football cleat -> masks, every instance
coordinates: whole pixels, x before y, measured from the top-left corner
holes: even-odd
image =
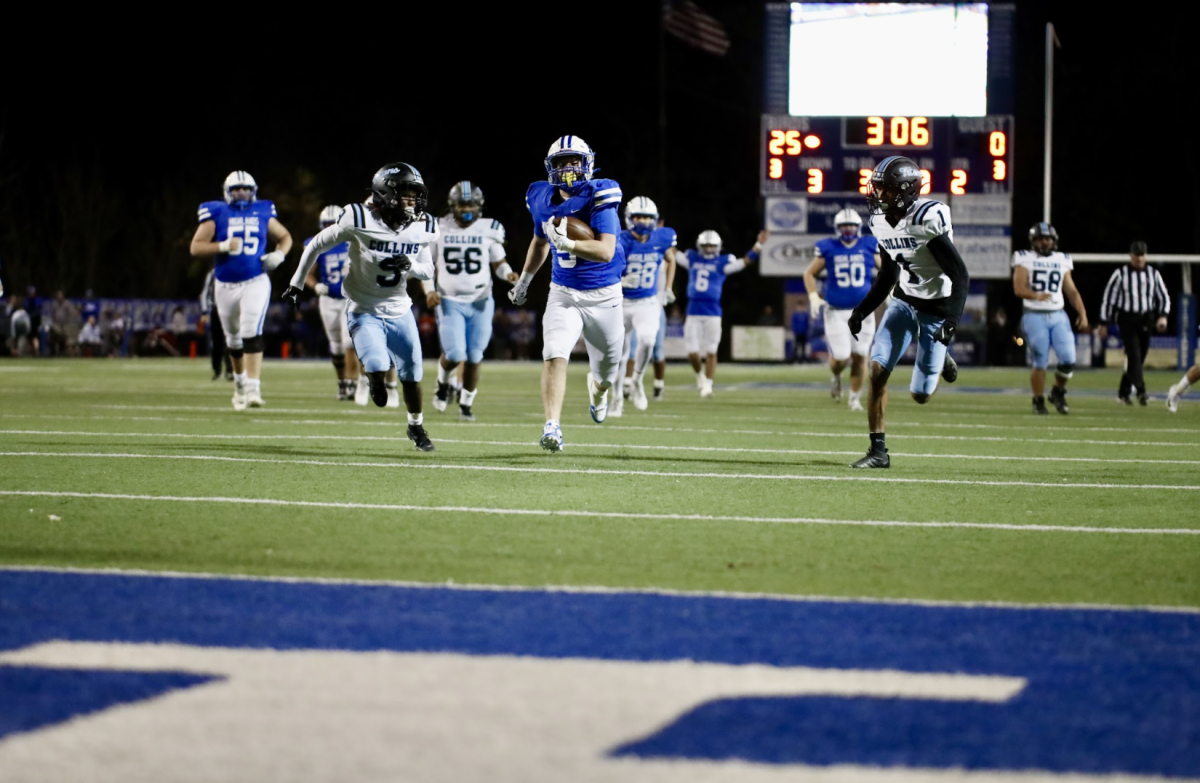
[[[646,410],[648,407],[648,400],[645,392],[643,380],[639,378],[633,382],[632,388],[631,399],[634,406],[637,410]]]
[[[602,423],[607,416],[608,410],[608,390],[601,390],[594,382],[593,375],[589,372],[587,376],[587,381],[589,397],[589,412],[593,420],[597,423]]]
[[[247,393],[246,398],[247,406],[251,408],[260,408],[265,407],[265,403],[259,391],[255,390]]]
[[[215,381],[219,380],[222,376],[222,371],[218,370],[213,373],[211,380]]]
[[[385,407],[390,408],[400,408],[400,393],[398,388],[390,387],[386,387],[386,403]]]
[[[243,387],[239,386],[235,386],[235,390],[232,399],[232,403],[234,411],[242,411],[246,409],[248,402],[246,393]]]
[[[433,451],[435,447],[429,438],[422,424],[415,424],[409,423],[407,429],[407,435],[409,439],[413,441],[417,449],[423,451]]]
[[[433,401],[433,407],[440,412],[444,412],[447,408],[449,402],[451,391],[449,383],[438,382]]]
[[[1054,385],[1049,393],[1050,401],[1059,413],[1064,415],[1069,414],[1069,407],[1065,398],[1065,389]]]
[[[1143,391],[1138,394],[1138,401],[1139,405],[1144,407],[1148,405],[1148,397],[1147,392]]]
[[[1048,415],[1048,411],[1045,405],[1045,401],[1043,396],[1035,396],[1032,398],[1033,412],[1036,415]]]
[[[346,401],[352,399],[353,395],[353,392],[349,386],[348,382],[343,380],[344,381],[339,381],[338,387],[337,398],[336,396],[337,401]]]
[[[655,386],[653,390],[653,400],[658,401],[662,401],[665,396],[665,386]]]
[[[945,359],[941,375],[944,380],[948,383],[953,383],[957,380],[958,374],[958,366],[951,356],[947,352]]]
[[[713,396],[713,383],[711,379],[706,379],[706,381],[702,387],[699,394],[700,398],[708,398]]]
[[[1119,394],[1117,399],[1121,404],[1128,406],[1132,406],[1132,402],[1128,394],[1121,395]]]
[[[849,401],[848,406],[849,410],[853,412],[861,412],[865,410],[861,403],[858,397],[851,397]]]
[[[224,374],[224,379],[231,382],[234,381],[234,376],[231,370],[226,370]]]
[[[371,376],[368,376],[370,385],[370,397],[376,406],[382,408],[388,404],[389,393],[381,373],[377,373]]]
[[[365,376],[361,376],[357,381],[353,398],[355,405],[366,406],[370,400],[371,396],[369,379]]]
[[[460,410],[459,419],[462,421],[475,421],[476,418],[471,409],[471,406],[467,405],[460,405]]]
[[[624,396],[613,394],[612,399],[609,404],[607,416],[613,418],[619,418],[623,416]]]
[[[830,394],[832,399],[836,402],[841,402],[842,398],[842,385],[840,375],[831,375],[830,386]]]
[[[864,457],[849,465],[853,468],[863,469],[872,468],[890,468],[890,457],[886,449],[881,451],[869,451]]]
[[[547,422],[544,427],[543,434],[540,441],[541,447],[545,450],[555,453],[563,450],[565,446],[562,434],[561,429],[557,422]]]
[[[1181,395],[1177,384],[1170,387],[1166,400],[1166,407],[1168,411],[1173,413],[1177,412],[1179,402]]]
[[[632,393],[633,379],[629,377],[623,378],[623,384],[622,397],[627,400],[631,398]]]

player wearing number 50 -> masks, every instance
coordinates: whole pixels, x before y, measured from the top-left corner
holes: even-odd
[[[337,401],[354,400],[357,387],[360,367],[349,334],[346,318],[347,301],[343,295],[342,284],[349,267],[348,244],[342,243],[319,255],[314,266],[309,272],[305,282],[319,297],[318,306],[329,344],[332,363],[338,380]],[[326,206],[319,216],[319,228],[323,230],[336,223],[341,213],[341,208],[337,206]],[[311,237],[304,241],[305,247],[312,241]]]
[[[595,155],[589,145],[577,136],[567,135],[555,140],[544,159],[547,180],[532,183],[527,190],[526,205],[532,215],[534,236],[529,247],[521,276],[508,296],[517,305],[525,302],[530,282],[545,261],[548,250],[553,255],[550,291],[543,321],[544,361],[541,386],[546,421],[540,443],[544,449],[555,453],[564,447],[560,423],[568,357],[582,333],[592,369],[587,378],[590,415],[599,424],[607,417],[608,393],[618,380],[624,333],[621,278],[625,265],[624,250],[616,240],[621,228],[617,213],[623,195],[617,181],[593,178]],[[568,218],[576,218],[591,228],[593,239],[573,239],[568,236]]]
[[[291,249],[292,237],[278,219],[272,202],[257,200],[257,184],[250,174],[241,170],[229,173],[224,182],[224,201],[211,201],[201,204],[198,211],[199,224],[191,242],[190,251],[193,257],[214,256],[214,297],[234,371],[235,389],[232,401],[235,410],[263,406],[260,382],[263,347],[262,330],[271,294],[271,283],[266,273],[276,268]],[[274,251],[266,252],[268,239],[276,245]]]
[[[430,246],[438,236],[437,220],[425,213],[428,192],[419,171],[405,163],[392,163],[381,168],[373,177],[370,198],[364,203],[346,205],[336,223],[320,231],[306,247],[283,297],[297,307],[304,280],[319,256],[342,243],[348,243],[349,270],[341,286],[348,301],[347,320],[354,347],[370,386],[371,398],[379,408],[388,405],[387,373],[395,363],[408,413],[408,436],[422,452],[435,449],[423,427],[421,380],[423,371],[421,347],[411,301],[405,288],[409,278],[429,280],[434,272]]]
[[[884,301],[894,286],[894,297],[884,313],[872,346],[870,371],[871,393],[868,408],[871,447],[866,456],[851,465],[857,468],[887,468],[891,465],[884,438],[888,377],[914,338],[918,348],[909,391],[916,402],[923,405],[936,391],[939,375],[952,384],[957,378],[957,366],[946,353],[966,301],[969,279],[965,265],[954,244],[950,209],[940,202],[919,197],[922,175],[918,165],[904,156],[890,156],[875,166],[868,186],[869,226],[879,242],[882,262],[878,275],[868,294],[853,311],[848,322],[851,335],[858,337],[866,318]]]
[[[1029,231],[1031,250],[1016,251],[1012,259],[1014,292],[1025,301],[1022,327],[1028,341],[1031,363],[1031,384],[1034,414],[1048,415],[1044,397],[1045,376],[1049,358],[1049,349],[1053,346],[1057,360],[1055,384],[1050,393],[1050,399],[1060,414],[1070,413],[1066,400],[1066,383],[1072,376],[1076,358],[1075,337],[1064,309],[1064,292],[1077,313],[1076,326],[1082,331],[1089,327],[1083,302],[1071,276],[1073,265],[1070,256],[1057,250],[1058,235],[1054,227],[1045,222],[1038,222]]]
[[[814,259],[804,273],[805,284],[809,294],[811,316],[816,319],[823,303],[826,338],[829,348],[831,376],[831,396],[839,403],[841,399],[841,374],[848,360],[851,364],[851,376],[848,406],[851,411],[863,411],[860,398],[867,360],[875,330],[874,312],[867,315],[857,340],[851,337],[848,322],[853,308],[859,304],[870,289],[879,265],[878,241],[875,236],[861,236],[862,219],[855,210],[845,209],[835,214],[834,223],[839,235],[816,242]],[[824,270],[826,278],[824,302],[817,293],[816,275]]]
[[[451,396],[451,373],[465,361],[462,390],[459,395],[460,419],[474,421],[472,408],[477,392],[480,365],[484,351],[491,339],[494,310],[491,279],[493,275],[507,282],[515,282],[518,276],[506,261],[505,229],[498,220],[482,220],[484,197],[482,190],[469,181],[460,181],[452,187],[449,196],[451,213],[439,219],[439,238],[434,247],[437,281],[422,281],[428,307],[436,309],[442,353],[438,366],[437,388],[433,400],[434,409],[444,411]]]

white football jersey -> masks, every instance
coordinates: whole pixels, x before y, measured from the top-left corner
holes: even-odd
[[[953,242],[953,232],[949,207],[932,199],[918,198],[895,227],[891,226],[884,215],[874,214],[869,216],[868,221],[871,231],[879,240],[879,246],[899,265],[898,280],[902,292],[910,298],[928,300],[948,297],[952,289],[952,280],[943,270],[927,247],[929,241],[944,234]]]
[[[1064,309],[1063,282],[1066,274],[1073,269],[1073,263],[1069,255],[1055,250],[1048,256],[1043,256],[1032,250],[1022,250],[1014,253],[1012,263],[1013,267],[1023,267],[1029,270],[1029,287],[1036,293],[1045,292],[1051,294],[1051,298],[1043,301],[1028,299],[1023,300],[1025,309],[1037,311],[1052,311]]]
[[[465,228],[461,227],[451,215],[439,219],[439,237],[434,247],[437,292],[443,298],[467,303],[481,300],[491,295],[493,273],[490,265],[505,260],[505,229],[499,221],[481,217]]]
[[[343,284],[343,294],[349,301],[348,312],[370,314],[385,318],[396,318],[410,312],[412,304],[407,292],[408,279],[430,280],[434,273],[431,248],[438,236],[438,221],[430,215],[423,216],[396,232],[384,222],[370,204],[356,204],[345,206],[337,223],[324,229],[305,247],[300,264],[290,284],[300,288],[309,269],[321,253],[343,242],[348,242],[350,263]],[[407,274],[397,269],[399,256],[406,256],[412,264]]]

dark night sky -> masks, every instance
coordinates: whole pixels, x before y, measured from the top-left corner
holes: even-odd
[[[549,144],[564,132],[582,136],[598,151],[597,165],[630,195],[650,194],[687,245],[704,228],[717,228],[735,253],[748,247],[760,223],[758,131],[762,96],[762,5],[701,0],[699,4],[727,25],[733,45],[727,58],[715,58],[667,38],[667,192],[658,184],[658,2],[624,6],[587,4],[466,11],[458,4],[413,6],[358,21],[341,8],[303,17],[238,18],[239,34],[203,20],[136,20],[137,30],[114,31],[113,12],[46,41],[28,41],[3,53],[6,81],[0,104],[0,257],[6,285],[66,286],[73,295],[90,285],[99,295],[193,295],[204,273],[186,254],[197,202],[217,198],[226,172],[241,167],[253,173],[298,241],[312,233],[320,205],[358,200],[377,166],[399,158],[422,169],[439,209],[452,182],[467,177],[484,187],[487,213],[508,225],[510,258],[520,264],[531,232],[522,197],[529,182],[543,176],[542,159]],[[1152,252],[1196,253],[1200,247],[1200,161],[1181,120],[1184,26],[1164,24],[1161,16],[1081,12],[1073,2],[1017,3],[1015,243],[1041,214],[1044,24],[1053,20],[1063,44],[1057,58],[1053,216],[1066,250],[1121,253],[1135,235],[1148,239]],[[920,50],[888,40],[830,57],[828,77],[836,80],[838,56],[878,58],[882,78],[899,78],[898,64],[922,65]],[[752,278],[731,285],[735,292],[765,294],[782,290],[778,280]],[[280,285],[297,260],[294,254],[276,276]]]

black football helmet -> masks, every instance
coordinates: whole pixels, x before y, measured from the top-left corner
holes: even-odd
[[[867,200],[871,214],[903,213],[916,201],[920,193],[922,178],[920,169],[916,163],[907,157],[899,156],[890,156],[881,161],[874,169],[867,187]]]
[[[386,165],[376,172],[373,178],[371,188],[373,203],[389,223],[409,224],[425,213],[428,201],[428,190],[420,173],[414,166],[401,162]],[[412,208],[406,208],[400,198],[403,194],[413,194],[416,205]]]
[[[465,180],[457,182],[452,186],[448,198],[448,202],[456,220],[464,227],[471,225],[480,217],[484,201],[483,190],[470,181]]]
[[[1031,248],[1040,255],[1049,255],[1054,252],[1057,248],[1058,235],[1056,229],[1049,223],[1044,221],[1034,224],[1029,230],[1029,239]],[[1041,238],[1049,238],[1053,242],[1045,249],[1041,248],[1036,240]]]

